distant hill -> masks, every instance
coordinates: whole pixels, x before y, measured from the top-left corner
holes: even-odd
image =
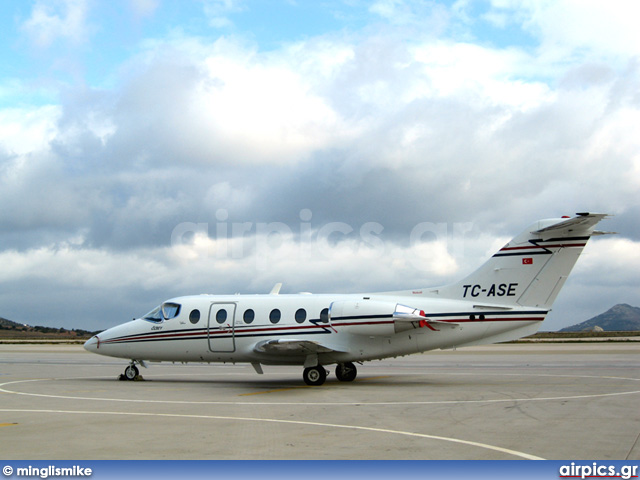
[[[22,324],[20,324],[4,318],[0,316],[0,328],[6,329],[19,328],[25,326]]]
[[[17,339],[40,338],[55,338],[66,339],[87,338],[99,332],[91,332],[80,329],[75,329],[69,330],[62,328],[57,328],[38,326],[31,326],[19,323],[0,317],[0,339],[12,338]]]
[[[575,332],[589,330],[599,327],[604,331],[640,331],[640,308],[631,306],[627,304],[618,304],[607,311],[588,320],[578,324],[559,330],[561,332]]]

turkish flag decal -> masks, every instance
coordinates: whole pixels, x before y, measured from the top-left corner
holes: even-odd
[[[523,258],[522,260],[522,264],[525,265],[532,265],[533,263],[533,258]]]

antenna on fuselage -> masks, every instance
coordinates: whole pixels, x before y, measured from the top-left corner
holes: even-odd
[[[270,292],[270,295],[279,295],[280,290],[282,286],[282,283],[276,283]]]

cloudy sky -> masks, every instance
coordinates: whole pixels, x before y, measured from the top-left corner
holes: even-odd
[[[475,1],[381,0],[377,1],[227,0],[176,1],[162,0],[12,0],[0,5],[0,316],[28,324],[101,330],[142,314],[169,297],[195,293],[267,293],[276,282],[284,282],[282,293],[387,291],[445,284],[472,271],[508,240],[535,220],[587,211],[616,214],[600,226],[620,233],[590,241],[543,328],[553,330],[588,319],[619,302],[640,306],[640,31],[640,4],[634,0]]]

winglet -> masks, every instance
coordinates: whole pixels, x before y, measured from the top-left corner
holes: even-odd
[[[270,292],[270,295],[279,295],[280,290],[282,286],[282,283],[276,283]]]

